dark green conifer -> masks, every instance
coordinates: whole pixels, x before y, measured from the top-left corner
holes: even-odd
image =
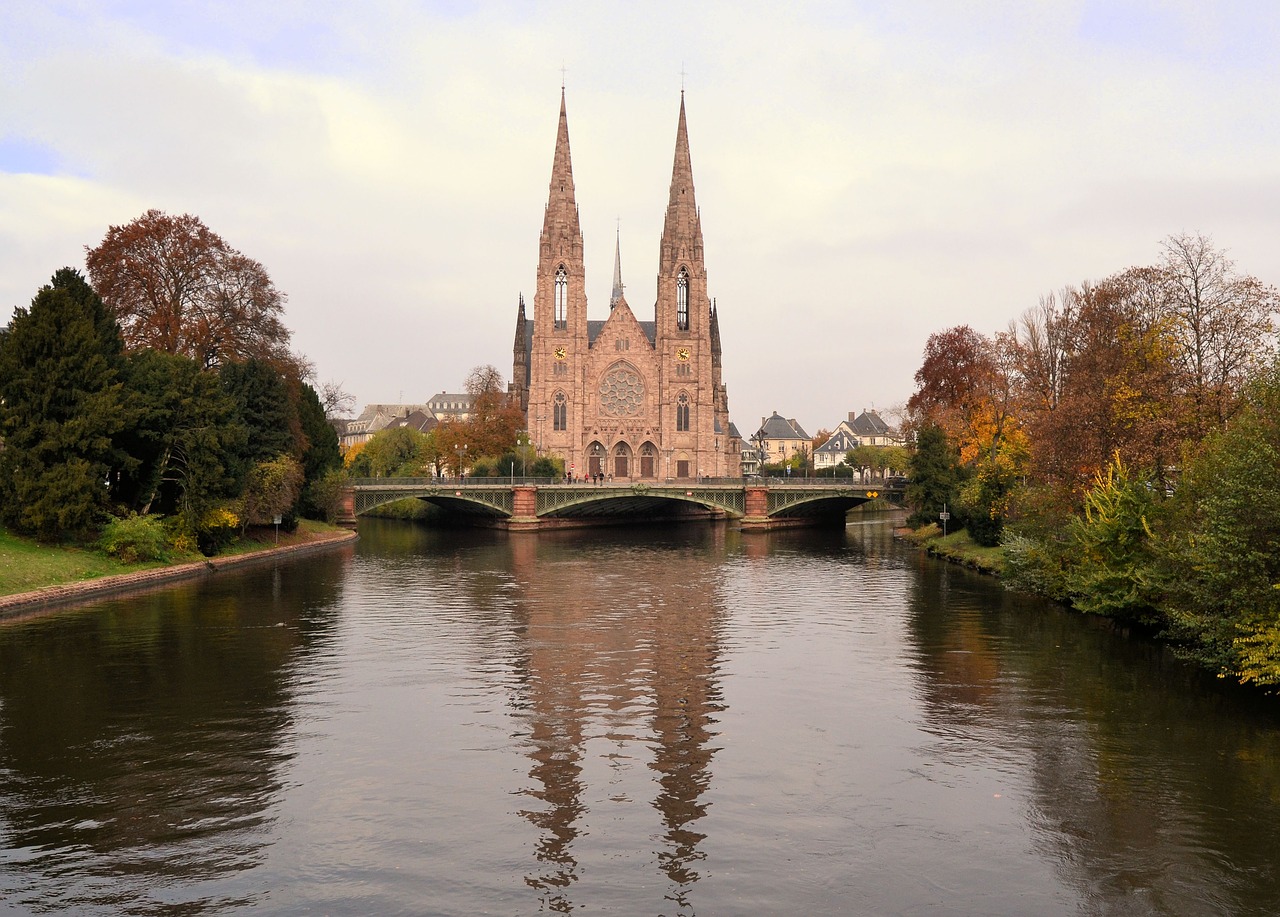
[[[123,346],[118,324],[78,271],[64,267],[36,294],[29,309],[18,309],[0,339],[0,434],[5,444],[0,456],[0,517],[12,530],[48,541],[92,535],[109,508],[109,486],[131,462],[117,447],[115,439],[129,421],[120,379]]]

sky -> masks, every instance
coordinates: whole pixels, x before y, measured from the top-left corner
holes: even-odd
[[[1055,290],[1159,260],[1162,240],[1182,232],[1207,234],[1246,273],[1280,285],[1280,3],[1135,0],[557,3],[409,2],[74,2],[11,0],[0,6],[0,325],[64,264],[83,269],[85,249],[150,208],[197,215],[232,246],[261,262],[288,297],[285,321],[320,382],[338,382],[360,403],[425,401],[439,391],[458,391],[471,367],[492,363],[508,377],[518,296],[531,303],[563,84],[585,249],[589,318],[607,317],[616,231],[628,301],[640,319],[650,319],[682,86],[711,295],[719,312],[731,418],[746,435],[775,410],[813,433],[867,407],[892,416],[910,396],[928,335],[962,324],[991,335]]]

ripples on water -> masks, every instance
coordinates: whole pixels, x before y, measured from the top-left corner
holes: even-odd
[[[514,536],[372,523],[356,549],[0,627],[0,900],[15,913],[526,914],[580,909],[631,914],[1265,914],[1280,911],[1280,748],[1274,704],[1220,689],[1147,647],[1055,610],[1003,594],[990,582],[895,546],[885,524],[748,537],[705,526]]]

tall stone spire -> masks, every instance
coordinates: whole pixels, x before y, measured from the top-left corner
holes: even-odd
[[[617,231],[617,235],[615,245],[615,258],[613,282],[613,286],[610,303],[611,312],[623,295],[624,286],[621,279],[620,256],[620,226]]]
[[[550,184],[548,202],[544,218],[543,237],[544,244],[550,242],[553,248],[558,248],[557,242],[576,243],[580,257],[581,233],[575,196],[567,121],[565,94],[562,86],[562,93],[557,138]]]
[[[700,217],[695,200],[690,151],[687,131],[684,94],[682,90],[668,207],[665,218],[660,257],[662,266],[667,268],[677,260],[690,260],[702,262],[702,235],[700,225]]]

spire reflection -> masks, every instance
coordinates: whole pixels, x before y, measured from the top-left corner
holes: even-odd
[[[717,712],[723,709],[719,684],[720,630],[724,616],[716,569],[705,548],[677,544],[649,545],[642,536],[611,533],[607,547],[584,545],[581,540],[544,535],[512,540],[513,564],[520,597],[513,612],[523,652],[516,661],[517,707],[527,727],[519,737],[528,749],[530,785],[520,793],[532,802],[518,813],[540,832],[534,848],[537,864],[525,883],[541,892],[541,907],[557,913],[574,909],[570,889],[586,872],[606,879],[611,864],[599,851],[614,851],[613,858],[650,851],[666,888],[663,895],[683,913],[692,913],[690,894],[700,875],[694,865],[706,856],[699,824],[709,809],[703,797],[710,785]],[[649,829],[632,806],[645,797],[660,819],[656,830]],[[625,547],[625,569],[619,568],[619,540],[637,542]]]

